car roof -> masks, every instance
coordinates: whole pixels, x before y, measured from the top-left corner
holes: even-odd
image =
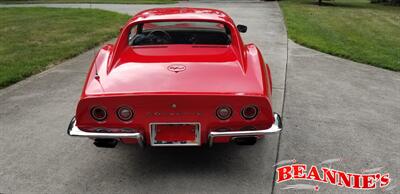
[[[174,20],[198,20],[211,21],[228,23],[233,24],[233,20],[225,13],[219,10],[207,8],[201,8],[179,7],[172,7],[168,8],[157,8],[145,10],[140,12],[133,16],[130,20],[131,22],[144,21],[160,21],[165,20],[163,21]]]

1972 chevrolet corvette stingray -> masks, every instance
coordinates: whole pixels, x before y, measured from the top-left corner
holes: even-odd
[[[75,117],[71,121],[67,131],[70,136],[87,137],[92,139],[97,147],[115,147],[118,142],[154,146],[200,146],[206,144],[235,142],[244,145],[251,145],[266,134],[279,132],[282,126],[280,116],[272,111],[271,100],[272,87],[270,69],[264,62],[261,53],[254,44],[244,44],[238,32],[246,33],[247,27],[243,25],[236,26],[231,18],[225,13],[219,10],[199,8],[159,8],[142,11],[131,18],[122,29],[115,45],[109,44],[100,49],[89,70],[77,108]]]

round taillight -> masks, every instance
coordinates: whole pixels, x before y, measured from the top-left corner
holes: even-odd
[[[92,108],[91,112],[91,116],[94,117],[92,118],[98,121],[104,121],[106,119],[107,115],[107,113],[105,109],[101,107],[95,107],[93,108]]]
[[[131,109],[127,107],[122,107],[117,110],[117,115],[120,120],[124,121],[128,121],[133,117],[133,113],[132,109]]]
[[[251,106],[247,106],[243,108],[241,113],[243,118],[247,119],[248,120],[253,119],[257,116],[258,112],[258,108],[256,106],[252,105]]]
[[[232,109],[229,107],[225,107],[225,106],[223,107],[219,107],[216,112],[217,117],[221,120],[224,120],[229,119],[232,115]]]

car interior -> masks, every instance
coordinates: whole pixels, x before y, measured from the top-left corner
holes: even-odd
[[[222,24],[209,22],[159,22],[153,23],[139,24],[132,27],[130,32],[129,39],[129,45],[133,46],[142,45],[152,45],[175,44],[194,44],[217,45],[229,45],[231,42],[231,37],[230,32],[228,28]]]

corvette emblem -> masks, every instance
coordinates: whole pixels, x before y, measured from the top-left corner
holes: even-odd
[[[176,73],[181,72],[185,70],[186,70],[186,66],[184,65],[169,65],[167,68],[168,70]]]

